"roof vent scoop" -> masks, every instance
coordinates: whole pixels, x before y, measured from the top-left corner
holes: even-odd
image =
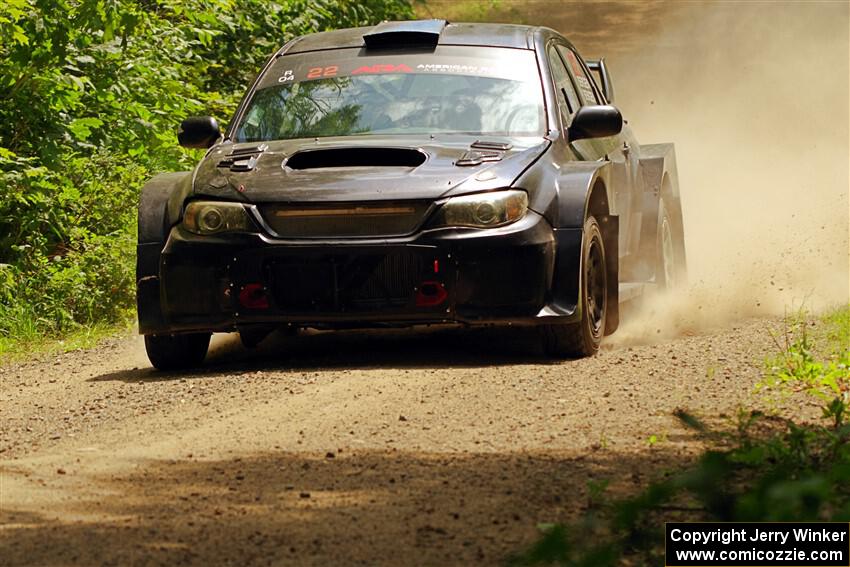
[[[449,23],[445,20],[432,19],[426,20],[390,22],[383,22],[373,27],[369,33],[363,35],[367,49],[401,47],[435,47],[438,43],[442,30]]]

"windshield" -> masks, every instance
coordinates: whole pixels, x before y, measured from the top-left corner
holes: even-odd
[[[542,90],[533,51],[513,49],[440,46],[432,53],[362,55],[360,48],[282,56],[267,73],[249,103],[235,132],[235,142],[250,142],[312,137],[344,136],[370,134],[417,134],[458,133],[480,135],[543,136],[545,124]]]

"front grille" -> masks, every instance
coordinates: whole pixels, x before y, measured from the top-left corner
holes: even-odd
[[[413,252],[405,250],[382,254],[363,254],[355,256],[339,256],[331,255],[318,259],[282,259],[272,264],[272,290],[278,309],[298,313],[309,312],[330,312],[363,311],[403,307],[411,304],[415,297],[415,289],[423,280],[423,271],[426,266],[421,256]]]
[[[284,238],[325,238],[348,237],[399,236],[413,233],[422,222],[428,212],[430,203],[419,201],[401,201],[396,202],[361,203],[351,204],[340,203],[300,205],[278,204],[260,205],[259,210],[264,220],[277,236]]]

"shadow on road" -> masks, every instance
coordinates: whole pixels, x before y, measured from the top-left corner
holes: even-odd
[[[524,452],[493,454],[420,454],[400,451],[339,453],[322,457],[280,452],[220,461],[152,461],[131,473],[113,477],[79,474],[92,490],[92,501],[60,502],[55,514],[90,518],[64,522],[6,509],[0,518],[0,553],[6,565],[271,565],[495,565],[535,540],[537,523],[575,519],[588,505],[588,480],[612,479],[611,491],[615,494],[630,493],[654,471],[682,467],[682,456],[656,451],[620,454],[600,449],[582,457]]]
[[[474,329],[438,328],[434,329],[414,329],[324,332],[308,331],[293,337],[274,332],[253,350],[243,347],[237,334],[215,335],[204,365],[197,369],[175,372],[160,372],[148,367],[115,371],[91,378],[90,381],[125,381],[186,379],[257,370],[302,370],[392,368],[407,369],[474,368],[520,364],[552,364],[561,362],[545,356],[542,352],[533,329],[488,328]]]

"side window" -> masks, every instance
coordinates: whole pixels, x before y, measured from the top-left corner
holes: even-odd
[[[592,81],[585,71],[584,67],[579,61],[578,57],[575,52],[565,46],[559,45],[558,50],[570,68],[576,80],[576,84],[583,104],[590,105],[601,104],[592,85]]]
[[[562,60],[553,47],[550,47],[547,53],[551,72],[553,77],[560,110],[565,127],[569,122],[569,117],[577,111],[580,105],[579,100],[572,82]]]

